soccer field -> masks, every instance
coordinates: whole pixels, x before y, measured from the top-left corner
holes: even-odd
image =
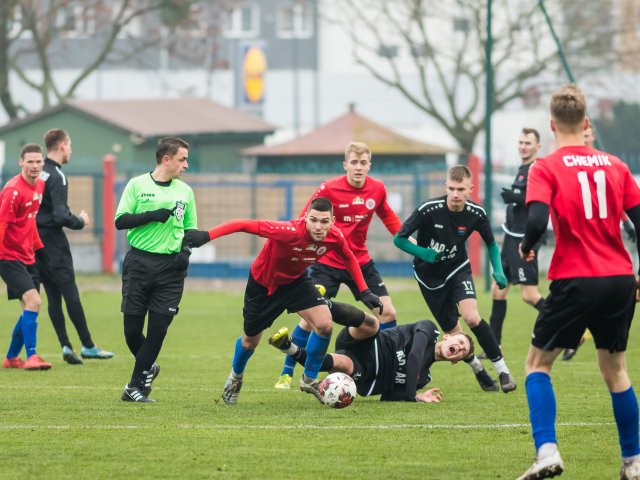
[[[222,286],[206,291],[188,287],[157,362],[163,367],[151,395],[158,403],[149,405],[125,403],[119,399],[134,362],[124,342],[118,288],[98,289],[102,282],[85,277],[78,280],[94,340],[102,347],[117,352],[113,361],[86,360],[84,367],[65,364],[44,304],[39,320],[38,351],[55,366],[48,373],[0,369],[0,479],[131,478],[238,479],[242,478],[505,479],[518,477],[534,459],[523,380],[523,365],[536,312],[522,301],[517,287],[510,292],[503,347],[519,388],[511,394],[481,392],[468,366],[437,363],[432,369],[432,384],[445,392],[442,404],[380,403],[378,397],[358,399],[345,410],[331,410],[297,389],[278,391],[272,387],[280,372],[283,356],[264,340],[249,363],[238,405],[226,406],[219,398],[230,367],[235,340],[242,331],[242,288]],[[563,479],[617,479],[621,460],[609,395],[597,371],[593,340],[587,342],[570,362],[557,362],[552,375],[558,402],[558,438],[566,469]],[[431,317],[412,279],[391,280],[387,283],[402,323]],[[3,300],[0,337],[6,350],[20,305]],[[640,384],[639,331],[637,319],[631,334],[628,358],[631,379]],[[481,315],[488,320],[491,303],[488,293],[479,295]],[[284,324],[293,329],[298,317],[290,315],[279,318],[269,332]],[[69,335],[78,352],[80,343],[68,319]],[[340,299],[350,301],[343,288]],[[115,288],[120,282],[106,279]]]

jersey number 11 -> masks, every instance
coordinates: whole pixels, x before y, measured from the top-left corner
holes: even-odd
[[[593,173],[593,179],[596,185],[596,191],[598,207],[599,218],[603,219],[607,217],[606,188],[606,178],[604,170],[598,170]],[[593,209],[591,193],[588,176],[588,172],[582,171],[577,174],[581,189],[582,197],[586,219],[593,219]]]

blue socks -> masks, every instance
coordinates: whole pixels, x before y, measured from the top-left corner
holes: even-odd
[[[391,321],[393,322],[381,323],[379,325],[380,331],[382,331],[388,329],[393,328],[397,326],[397,322],[395,321]]]
[[[24,344],[24,338],[22,330],[22,314],[18,320],[14,328],[9,348],[6,357],[11,358],[17,357],[20,353]]]
[[[550,377],[548,374],[540,372],[533,372],[526,377],[525,385],[530,412],[530,422],[532,427],[532,431],[536,452],[544,443],[552,443],[557,444],[557,439],[555,430],[556,410],[556,401]]]
[[[331,335],[325,336],[321,336],[314,332],[312,332],[307,343],[307,358],[305,364],[304,373],[308,378],[315,379],[318,377],[321,365],[328,348],[331,339]]]
[[[253,354],[255,350],[247,350],[243,348],[242,343],[242,337],[238,337],[236,342],[233,361],[232,366],[233,372],[238,375],[242,375],[245,369],[247,363],[250,358]]]
[[[627,391],[615,393],[610,391],[613,410],[618,432],[619,440],[623,458],[627,458],[636,455],[640,454],[639,437],[639,412],[637,399],[632,386]]]
[[[28,310],[24,310],[21,319],[22,331],[27,358],[28,358],[36,353],[37,331],[37,320],[38,312]]]
[[[298,325],[297,325],[292,333],[292,343],[300,347],[306,347],[309,337],[311,332],[303,329]],[[282,375],[286,374],[293,377],[293,373],[296,363],[297,363],[295,359],[289,355],[286,356],[281,376]]]

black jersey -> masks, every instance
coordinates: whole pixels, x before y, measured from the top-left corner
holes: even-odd
[[[430,368],[435,360],[435,346],[439,333],[434,323],[429,320],[423,320],[418,322],[380,331],[377,337],[380,361],[379,363],[380,369],[372,394],[381,394],[381,400],[386,401],[415,401],[416,391],[422,388],[431,381]]]
[[[68,185],[66,177],[62,172],[61,165],[47,157],[44,163],[43,169],[40,174],[40,178],[45,181],[45,188],[42,199],[41,206],[36,217],[36,221],[38,228],[59,228],[66,227],[75,230],[81,230],[84,226],[84,221],[78,216],[72,214],[67,204],[68,198]]]
[[[462,211],[458,212],[451,211],[447,206],[446,195],[425,202],[416,209],[404,223],[397,234],[402,237],[408,237],[417,231],[417,244],[422,247],[431,248],[444,255],[440,260],[434,263],[428,263],[416,257],[414,261],[414,269],[419,281],[429,289],[435,289],[442,288],[448,279],[463,268],[470,268],[465,243],[472,232],[478,231],[485,243],[489,245],[495,242],[493,233],[484,209],[475,203],[467,201]]]
[[[528,207],[525,204],[527,183],[529,170],[533,162],[522,164],[519,168],[513,183],[511,189],[514,194],[514,202],[508,203],[506,211],[506,220],[502,227],[505,233],[511,236],[522,238],[524,235],[527,218]]]

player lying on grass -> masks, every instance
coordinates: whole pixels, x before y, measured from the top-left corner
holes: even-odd
[[[381,395],[381,401],[403,401],[429,403],[439,403],[442,399],[442,392],[436,387],[420,393],[416,393],[431,381],[430,368],[435,361],[448,361],[454,364],[473,353],[473,341],[470,336],[462,332],[444,335],[442,341],[437,341],[439,332],[432,321],[424,320],[390,329],[380,330],[378,321],[374,316],[363,312],[350,305],[332,301],[332,312],[335,320],[345,321],[344,316],[349,316],[351,325],[344,328],[337,337],[335,344],[336,352],[325,355],[319,371],[342,372],[351,376],[356,384],[358,394],[362,396]],[[283,327],[269,338],[269,343],[302,364],[306,361],[307,350],[292,343],[287,328]]]
[[[252,233],[268,239],[258,256],[252,264],[245,292],[243,314],[244,320],[243,333],[236,341],[231,373],[225,383],[222,398],[229,405],[237,403],[246,365],[259,343],[263,332],[286,310],[290,313],[296,312],[314,329],[307,344],[307,357],[300,385],[301,390],[320,398],[318,375],[319,369],[328,347],[332,331],[332,315],[327,302],[318,292],[306,272],[307,267],[329,252],[336,251],[342,258],[360,293],[360,300],[370,309],[378,308],[381,313],[384,308],[378,297],[368,289],[357,261],[340,230],[335,227],[332,204],[326,198],[318,197],[311,202],[305,216],[291,221],[239,220],[228,221],[208,231],[193,230],[185,234],[185,241],[188,247],[198,247],[216,238],[236,232]]]

